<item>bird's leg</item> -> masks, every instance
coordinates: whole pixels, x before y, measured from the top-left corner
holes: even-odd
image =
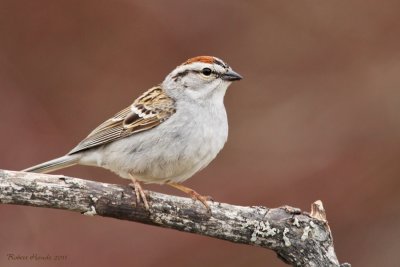
[[[211,209],[207,202],[208,201],[212,200],[213,199],[209,196],[205,196],[201,195],[192,189],[177,183],[176,183],[171,182],[167,184],[189,195],[192,199],[197,200],[199,200],[206,208],[208,213],[211,213]]]
[[[149,211],[149,205],[147,201],[146,195],[144,191],[141,186],[140,182],[135,179],[131,174],[129,174],[130,178],[131,178],[132,182],[130,185],[135,191],[136,196],[137,200],[137,203],[140,203],[140,197],[143,201],[144,205],[147,211],[148,209]]]

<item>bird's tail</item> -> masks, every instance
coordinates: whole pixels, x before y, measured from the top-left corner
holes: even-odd
[[[61,157],[42,163],[23,170],[25,172],[46,173],[54,171],[72,166],[78,163],[79,159],[79,156],[75,155],[66,155],[62,157]]]

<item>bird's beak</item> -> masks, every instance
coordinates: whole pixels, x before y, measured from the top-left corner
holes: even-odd
[[[221,78],[226,81],[234,81],[241,80],[243,77],[239,74],[231,69],[230,69],[225,73],[223,74]]]

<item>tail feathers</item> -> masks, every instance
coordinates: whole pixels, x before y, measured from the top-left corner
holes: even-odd
[[[74,165],[78,163],[79,157],[80,156],[74,155],[67,155],[62,157],[51,160],[23,170],[25,172],[46,173],[69,167]]]

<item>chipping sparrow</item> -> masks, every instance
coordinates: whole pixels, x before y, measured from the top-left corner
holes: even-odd
[[[226,91],[231,82],[242,79],[240,75],[232,70],[228,65],[218,58],[209,56],[199,56],[188,60],[173,70],[161,84],[150,89],[134,101],[132,105],[124,109],[92,131],[89,135],[65,156],[26,169],[23,171],[45,173],[68,167],[76,164],[96,166],[110,170],[124,178],[132,180],[138,201],[142,198],[145,208],[150,209],[144,192],[141,187],[140,182],[148,183],[167,184],[184,192],[203,203],[206,208],[210,211],[207,198],[180,184],[205,167],[212,161],[223,147],[227,139],[228,133],[228,124],[223,99]]]

